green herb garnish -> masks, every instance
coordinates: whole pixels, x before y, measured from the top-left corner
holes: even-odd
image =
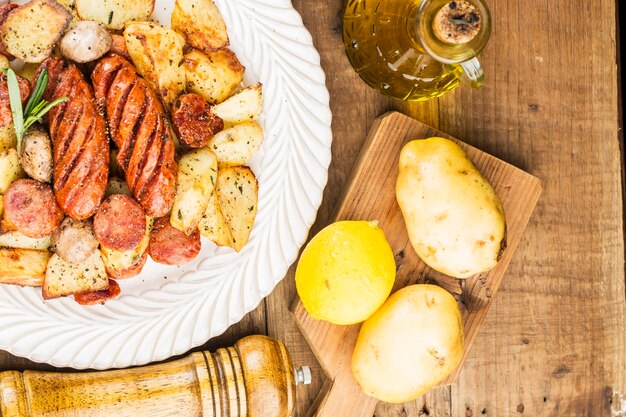
[[[41,99],[47,87],[49,77],[46,69],[43,70],[38,78],[34,89],[28,101],[24,110],[22,109],[21,94],[16,74],[12,69],[8,68],[6,71],[8,91],[13,121],[17,139],[17,150],[21,149],[21,143],[24,136],[30,127],[36,122],[41,121],[41,118],[57,105],[70,99],[67,97],[60,98],[50,102]]]

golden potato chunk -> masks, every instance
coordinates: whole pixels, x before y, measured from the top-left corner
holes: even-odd
[[[245,69],[231,50],[225,48],[214,52],[204,53],[195,49],[186,54],[183,62],[186,75],[187,85],[187,90],[201,96],[210,103],[214,104],[219,103],[227,99],[240,84],[243,80]]]
[[[212,0],[176,0],[171,18],[171,27],[178,32],[182,34],[190,45],[205,52],[211,52],[225,47],[229,45],[229,40],[225,23],[219,10]]]
[[[10,284],[22,286],[41,286],[43,281],[48,261],[52,254],[47,251],[11,248],[0,247],[0,284]]]

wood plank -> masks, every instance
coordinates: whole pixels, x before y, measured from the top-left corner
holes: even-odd
[[[490,182],[502,200],[507,219],[507,247],[500,262],[492,271],[464,280],[456,280],[435,272],[424,264],[411,247],[402,215],[395,200],[395,186],[398,169],[398,157],[402,146],[410,140],[435,136],[452,137],[394,111],[376,120],[362,149],[352,175],[345,189],[334,220],[378,220],[396,256],[397,272],[394,290],[413,283],[435,280],[460,298],[465,326],[466,350],[467,354],[496,294],[502,279],[541,192],[539,181],[530,175],[475,148],[460,143],[477,167]],[[298,298],[292,308],[298,324],[321,364],[334,384],[315,415],[319,416],[350,415],[366,415],[373,412],[377,402],[361,392],[351,373],[350,365],[353,348],[360,326],[338,326],[310,318]],[[453,373],[443,384],[452,383],[458,373]]]

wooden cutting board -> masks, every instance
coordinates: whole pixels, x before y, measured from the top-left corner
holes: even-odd
[[[502,281],[506,270],[541,193],[540,180],[509,164],[457,140],[446,134],[397,112],[381,115],[374,123],[362,149],[337,210],[335,220],[378,220],[395,254],[397,269],[394,291],[407,285],[418,283],[437,283],[455,295],[460,305],[465,325],[466,347],[464,361]],[[398,160],[401,148],[409,140],[439,136],[454,140],[465,149],[470,158],[494,188],[502,200],[507,222],[507,247],[499,263],[492,271],[461,280],[451,278],[432,270],[422,262],[410,245],[403,218],[395,198],[395,186],[398,170]],[[363,394],[351,372],[351,358],[360,325],[339,326],[310,318],[298,297],[291,308],[299,327],[328,376],[328,382],[308,414],[320,417],[368,417],[373,415],[378,400]],[[462,365],[441,384],[452,384],[460,371]]]

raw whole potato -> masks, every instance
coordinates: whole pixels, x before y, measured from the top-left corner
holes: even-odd
[[[94,61],[102,56],[109,51],[112,45],[112,39],[111,35],[103,26],[96,22],[92,21],[78,21],[70,28],[60,41],[60,48],[62,55],[73,61],[80,63],[84,63]]]
[[[205,52],[211,52],[220,49],[229,45],[229,40],[225,23],[219,10],[213,0],[176,0],[171,18],[171,28],[182,34],[190,45]]]
[[[8,53],[25,62],[38,63],[49,57],[57,41],[72,21],[72,14],[66,9],[54,0],[33,0],[13,10],[0,27],[0,37]]]
[[[123,34],[129,54],[138,71],[159,94],[164,104],[169,108],[186,87],[185,71],[182,65],[184,40],[179,34],[170,29],[151,22],[132,22],[127,24]]]
[[[231,123],[236,124],[256,120],[260,115],[262,111],[262,83],[257,83],[238,92],[223,102],[214,106],[212,110],[214,114],[221,118],[226,123]]]
[[[234,53],[229,49],[225,48],[214,52],[204,53],[198,50],[194,49],[185,55],[183,64],[186,74],[187,86],[187,90],[201,96],[207,101],[212,104],[220,103],[229,97],[233,92],[242,82],[245,70]]]
[[[188,235],[196,232],[198,225],[206,209],[216,183],[217,173],[217,157],[207,148],[198,148],[182,156],[179,162],[176,186],[176,193],[170,219],[171,226]]]
[[[76,11],[80,19],[95,21],[110,29],[114,29],[118,30],[123,28],[126,22],[138,20],[145,20],[152,14],[156,0],[75,0]]]
[[[391,403],[399,403],[411,401],[421,396],[455,370],[460,363],[464,353],[464,338],[462,317],[457,303],[453,296],[439,286],[421,284],[408,286],[391,295],[383,305],[363,323],[356,342],[352,358],[352,371],[355,378],[365,393],[379,400]]]
[[[399,174],[396,185],[396,197],[404,218],[412,246],[423,261],[435,270],[455,278],[465,278],[492,269],[498,261],[505,247],[506,221],[501,201],[491,186],[476,168],[461,147],[449,140],[442,138],[431,138],[408,142],[401,151],[399,163]]]

